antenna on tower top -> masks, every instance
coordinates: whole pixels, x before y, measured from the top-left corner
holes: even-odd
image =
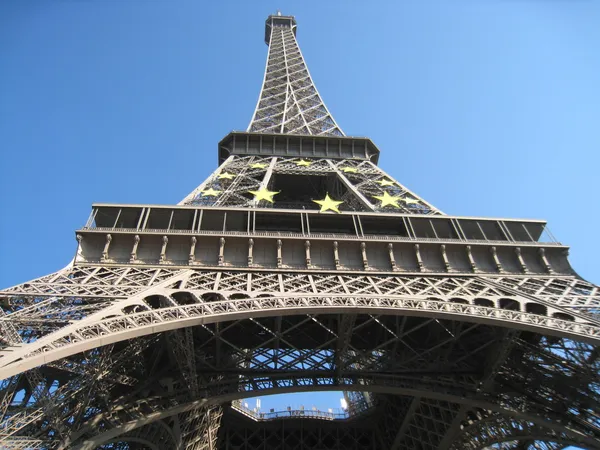
[[[277,16],[281,16],[282,15],[280,10],[278,8],[277,12]]]

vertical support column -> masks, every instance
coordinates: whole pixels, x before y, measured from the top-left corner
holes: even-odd
[[[307,268],[312,268],[311,259],[310,247],[311,247],[310,241],[306,240],[305,243],[305,259]]]
[[[545,269],[547,273],[551,274],[555,273],[551,266],[547,258],[546,252],[544,248],[540,248],[538,251],[543,264]]]
[[[252,267],[253,265],[253,251],[254,241],[253,239],[249,239],[248,242],[248,252],[247,263],[249,267]]]
[[[132,250],[130,256],[130,263],[135,263],[137,258],[137,252],[140,240],[140,236],[139,235],[135,235],[134,237],[134,241]]]
[[[490,250],[491,252],[497,269],[499,273],[503,273],[505,272],[500,261],[498,256],[496,247],[494,246],[490,248]]]
[[[225,238],[221,237],[219,240],[219,248],[218,261],[218,265],[220,266],[224,265],[224,256]]]
[[[340,269],[339,249],[338,242],[334,240],[333,244],[334,262],[336,269]]]
[[[366,244],[365,242],[361,242],[360,246],[361,250],[361,252],[363,267],[367,271],[369,267],[368,262],[366,250]]]
[[[283,266],[282,257],[282,243],[281,239],[278,239],[277,242],[277,268],[281,268]]]
[[[189,264],[193,264],[195,261],[195,248],[197,243],[197,239],[195,236],[191,238],[190,243],[190,249],[188,261]]]
[[[467,255],[470,263],[471,269],[473,273],[477,273],[478,271],[472,252],[472,248],[469,244],[466,248]]]
[[[105,245],[102,253],[101,260],[103,262],[105,262],[108,258],[108,254],[110,246],[111,240],[112,242],[112,238],[111,234],[107,234],[106,237]]]
[[[393,271],[396,271],[397,269],[396,261],[395,260],[393,244],[389,242],[388,247],[388,253],[391,267]]]
[[[160,254],[159,263],[161,263],[161,264],[166,262],[166,253],[168,242],[168,238],[167,236],[163,236],[162,241],[161,253]]]
[[[446,245],[444,244],[443,243],[440,247],[441,254],[442,256],[446,271],[448,272],[452,271],[451,270],[449,262],[447,255],[446,249]]]
[[[522,256],[521,248],[520,247],[516,247],[515,249],[515,253],[519,262],[521,269],[523,273],[528,273],[529,271]]]
[[[419,269],[420,272],[424,271],[424,266],[422,258],[420,252],[420,248],[419,244],[414,244],[415,255],[416,257]]]

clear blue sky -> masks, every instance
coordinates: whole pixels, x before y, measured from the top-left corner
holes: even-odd
[[[267,50],[263,41],[264,19],[278,8],[297,17],[299,42],[315,81],[330,110],[347,135],[370,136],[383,152],[380,163],[390,174],[448,214],[546,219],[558,239],[572,246],[571,261],[582,277],[599,283],[600,273],[595,258],[600,252],[597,228],[600,218],[597,200],[600,130],[600,2],[589,0],[486,0],[357,2],[347,1],[83,1],[15,1],[0,1],[0,144],[1,154],[0,287],[4,288],[60,269],[71,260],[75,249],[74,230],[85,223],[92,202],[176,204],[217,166],[217,143],[228,131],[246,129],[259,93]]]

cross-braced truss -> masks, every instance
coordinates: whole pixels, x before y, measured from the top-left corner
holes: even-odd
[[[272,17],[267,22],[269,53],[261,93],[251,122],[248,128],[250,132],[314,135],[339,136],[344,134],[327,109],[318,92],[312,80],[295,37],[296,24],[293,18]]]
[[[579,289],[573,307],[567,307],[572,319],[550,317],[542,308],[530,313],[532,279],[469,277],[432,277],[257,273],[146,269],[146,273],[104,268],[76,267],[4,292],[3,310],[8,313],[0,322],[6,335],[25,336],[21,343],[7,342],[2,352],[0,373],[4,373],[2,437],[13,449],[29,438],[50,446],[53,438],[73,447],[138,445],[143,437],[131,433],[131,424],[150,425],[155,418],[172,431],[175,448],[209,448],[217,444],[222,402],[263,392],[326,389],[372,392],[374,412],[388,419],[377,439],[390,448],[414,448],[416,442],[434,449],[463,439],[471,443],[474,431],[487,443],[496,426],[482,411],[494,411],[505,423],[519,419],[537,427],[525,437],[521,429],[506,429],[501,441],[547,439],[588,445],[598,438],[598,358],[596,342],[600,339],[600,328],[577,310],[582,296],[594,297],[596,291]],[[567,282],[545,280],[536,291],[538,306],[566,301],[576,282]],[[113,296],[98,298],[86,283],[92,281],[112,291]],[[67,294],[55,295],[57,280],[71,280]],[[465,427],[475,413],[486,420],[478,427]],[[164,436],[160,448],[172,448]],[[132,296],[123,293],[137,285]],[[385,412],[395,404],[396,413]]]
[[[560,449],[570,445],[600,450],[600,295],[598,287],[579,278],[565,261],[564,249],[536,248],[543,225],[463,220],[450,218],[445,223],[456,230],[445,232],[441,225],[446,216],[375,166],[377,149],[364,139],[346,138],[325,107],[313,83],[295,38],[296,25],[293,17],[277,15],[267,19],[268,58],[263,87],[248,133],[233,133],[231,146],[223,145],[222,165],[174,210],[165,212],[157,206],[95,209],[85,236],[79,235],[78,259],[62,271],[0,291],[0,449],[141,449],[166,450],[389,449],[393,450]],[[258,395],[322,390],[343,391],[349,406],[345,414],[246,414],[230,405]],[[341,217],[313,211],[326,193],[340,202]],[[374,243],[384,216],[403,229],[386,229],[388,242]],[[320,253],[332,261],[325,271],[314,264]],[[237,214],[239,210],[268,215],[269,220]],[[394,250],[391,240],[416,242]],[[274,264],[258,264],[270,252]],[[396,264],[396,258],[410,259],[414,264]],[[228,263],[232,254],[245,265]],[[361,239],[354,248],[343,241]],[[234,222],[244,216],[247,225]]]
[[[282,190],[279,197],[275,195],[273,204],[261,204],[262,207],[269,206],[277,208],[319,209],[313,201],[319,195],[317,183],[325,183],[329,193],[344,202],[341,206],[341,211],[358,211],[415,214],[442,214],[439,210],[402,185],[370,161],[344,159],[340,160],[245,156],[231,156],[211,176],[184,199],[180,204],[191,205],[244,207],[253,206],[253,196],[248,193],[264,187],[274,191],[278,189],[277,178],[293,176],[307,183],[316,185],[312,197],[308,194],[303,198],[289,198],[290,191]],[[386,194],[396,199],[395,204],[384,204],[376,198]],[[210,188],[214,195],[205,195]],[[310,165],[299,165],[302,161]],[[225,172],[228,176],[223,178]]]

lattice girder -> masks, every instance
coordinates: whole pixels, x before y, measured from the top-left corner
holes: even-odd
[[[412,373],[425,369],[430,371],[432,362],[438,361],[453,364],[454,371],[468,373],[470,361],[481,359],[476,356],[477,352],[487,352],[489,339],[484,333],[479,340],[467,335],[478,329],[485,330],[481,325],[462,323],[442,323],[429,319],[423,322],[427,328],[427,335],[434,338],[436,344],[424,342],[432,347],[428,354],[421,349],[408,348],[406,340],[424,326],[415,324],[411,325],[404,319],[390,322],[391,318],[383,316],[365,316],[356,320],[352,327],[352,338],[344,345],[348,355],[341,359],[335,357],[328,348],[341,348],[336,342],[338,333],[318,316],[310,315],[297,324],[279,328],[277,338],[269,318],[254,319],[234,322],[215,333],[212,325],[204,325],[196,331],[195,341],[203,343],[193,351],[200,353],[208,366],[220,372],[226,368],[217,362],[223,359],[217,356],[206,359],[211,350],[218,347],[228,355],[226,361],[234,368],[245,358],[257,361],[243,366],[261,372],[261,381],[250,379],[242,380],[236,375],[235,379],[209,382],[219,392],[238,392],[246,390],[254,391],[264,389],[303,389],[313,386],[314,374],[325,371],[318,379],[317,386],[331,388],[334,377],[342,377],[336,382],[338,390],[341,385],[350,388],[359,379],[363,390],[369,389],[369,380],[375,380],[364,370],[379,371],[383,369],[401,372],[408,369]],[[299,369],[313,373],[311,380],[300,374],[293,382],[281,378],[267,382],[264,378],[264,370],[281,370],[285,372]],[[440,392],[448,393],[452,386],[464,385],[466,390],[456,396],[469,397],[474,394],[466,394],[477,382],[467,377],[460,384],[454,375],[445,382],[441,379]],[[248,326],[264,331],[265,338],[251,348],[232,341],[230,336],[258,336]],[[315,334],[305,327],[307,323],[315,323],[320,322],[318,328],[328,330],[323,341],[315,340]],[[380,343],[375,344],[364,339],[365,331],[373,327],[381,331],[377,333],[370,331],[367,335],[378,336]],[[348,373],[347,368],[358,364],[364,371],[354,375]],[[303,348],[307,346],[315,350],[293,350],[299,338],[304,340]],[[559,352],[581,354],[582,349],[561,347]],[[459,356],[468,341],[474,355]],[[386,360],[382,355],[391,350],[403,356]],[[273,340],[281,342],[274,347],[280,349],[279,353],[264,350],[273,347]],[[590,358],[584,355],[570,364],[581,364]],[[568,374],[567,367],[556,366],[555,371]],[[333,366],[334,361],[345,361],[341,370]],[[235,330],[235,323],[244,324],[246,331]],[[390,383],[379,378],[373,386]],[[403,365],[388,365],[396,359],[402,361]],[[189,388],[185,387],[185,401],[189,400]],[[182,374],[182,380],[188,387],[190,382]],[[505,402],[508,400],[495,398],[490,402]],[[430,384],[427,389],[420,388],[424,392],[432,391]],[[225,277],[224,283],[230,284],[232,280]],[[370,355],[374,353],[380,356],[374,359]],[[524,385],[524,381],[519,379],[517,383]],[[547,345],[555,345],[551,339]],[[528,350],[524,343],[520,348]],[[285,336],[294,330],[294,335]],[[414,358],[417,354],[425,357]],[[534,361],[541,360],[537,355]],[[558,398],[555,391],[553,397]],[[397,381],[391,382],[397,386]]]
[[[359,378],[367,383],[360,386],[361,389],[373,389],[396,394],[402,393],[415,392],[416,388],[423,398],[428,398],[437,401],[432,403],[429,399],[424,402],[434,406],[438,400],[448,401],[461,404],[473,404],[485,409],[499,410],[496,402],[488,403],[476,399],[477,395],[464,390],[456,391],[456,397],[446,395],[453,389],[444,388],[442,391],[436,391],[431,385],[426,389],[424,385],[419,388],[415,385],[407,384],[402,385],[391,379],[385,380],[380,377],[377,384],[372,384],[373,379],[363,374],[359,375]],[[259,389],[262,393],[266,394],[274,392],[284,392],[294,388],[298,389],[301,385],[307,387],[311,384],[305,384],[307,380],[303,381],[303,375],[297,375],[301,378],[297,379],[300,383],[296,385],[292,384],[280,384],[284,379],[280,379],[278,383],[274,380],[266,384],[264,378],[264,372],[259,376],[264,379],[260,383],[252,385],[256,388],[247,395],[252,396],[257,394],[256,390]],[[175,388],[176,394],[165,404],[177,410],[192,408],[198,403],[191,403],[187,406],[183,406],[180,402],[190,402],[189,394],[184,384],[179,388]],[[523,409],[524,403],[522,403],[523,399],[520,399],[507,410],[500,410],[503,412],[512,416],[531,419],[532,415],[523,414]],[[162,410],[165,400],[164,393],[153,400],[147,398],[143,400],[143,404],[149,405],[152,411],[156,412]],[[213,383],[211,389],[216,389],[216,392],[235,392],[239,393],[227,395],[221,398],[240,398],[239,389],[225,389]],[[571,436],[571,438],[589,445],[590,439],[577,433],[573,434],[573,431],[560,426],[558,427]],[[551,423],[546,422],[553,413],[546,411],[542,420],[540,416],[533,419],[535,423],[539,423],[546,426],[550,425],[552,427]],[[340,385],[332,385],[330,381],[320,385],[320,389],[339,389]],[[519,403],[521,413],[516,413],[517,409],[513,408]],[[139,415],[137,412],[132,416],[120,416],[123,417],[130,417],[133,419]],[[233,382],[236,384],[240,382],[234,378],[227,383]],[[171,413],[165,412],[162,418],[168,417]],[[134,406],[132,412],[138,410],[139,406]],[[117,417],[113,417],[110,422],[113,424]],[[341,384],[345,388],[349,388],[352,386]],[[451,410],[456,410],[456,407],[451,407]],[[448,419],[443,422],[448,424]],[[347,375],[342,379],[348,379]],[[250,384],[246,380],[246,385]],[[486,396],[480,396],[481,399]],[[217,398],[213,401],[219,401]],[[441,428],[440,432],[444,431]]]
[[[471,450],[489,448],[497,444],[518,442],[523,443],[527,442],[531,445],[558,445],[554,448],[563,448],[569,446],[581,446],[585,449],[589,444],[573,436],[569,436],[551,429],[546,428],[541,425],[521,420],[516,420],[495,414],[487,414],[478,411],[479,419],[473,414],[471,420],[465,424],[458,438],[451,447],[454,450]]]
[[[75,376],[86,376],[84,367],[75,360],[69,363],[59,359],[52,363],[52,353],[78,355],[67,350],[91,338],[98,340],[88,348],[110,342],[111,333],[135,330],[138,335],[146,325],[158,332],[160,322],[180,322],[187,335],[194,314],[199,314],[207,334],[195,350],[212,370],[219,371],[219,357],[206,359],[213,345],[226,350],[228,363],[235,365],[250,358],[257,362],[244,365],[253,370],[273,370],[335,371],[338,377],[349,378],[345,368],[359,366],[364,370],[380,370],[392,361],[397,363],[386,368],[399,371],[431,370],[432,364],[449,362],[448,356],[452,355],[453,371],[469,371],[469,352],[462,357],[454,353],[463,348],[466,337],[473,352],[488,352],[492,341],[483,337],[479,341],[469,334],[482,327],[485,321],[525,329],[525,323],[541,326],[538,331],[547,333],[550,326],[555,326],[558,334],[586,331],[588,339],[593,328],[585,315],[579,320],[577,310],[573,310],[574,322],[552,318],[548,315],[539,317],[522,311],[536,294],[539,302],[551,305],[557,295],[564,304],[571,292],[579,297],[594,296],[594,289],[580,290],[576,282],[528,279],[512,280],[506,277],[500,279],[441,277],[306,274],[286,275],[274,273],[219,272],[190,270],[186,271],[137,270],[131,274],[118,268],[116,277],[109,269],[74,268],[89,277],[104,271],[109,279],[108,288],[123,296],[110,299],[88,297],[96,306],[92,309],[85,303],[65,309],[63,297],[54,296],[42,301],[26,296],[16,301],[13,293],[30,289],[29,285],[10,289],[8,312],[2,323],[15,327],[22,336],[36,336],[25,348],[38,346],[38,352],[13,348],[0,361],[4,365],[20,351],[26,357],[42,357],[50,366]],[[341,311],[369,312],[368,316],[352,324],[350,337],[340,346],[336,332],[331,330],[330,337],[321,343],[308,339],[313,350],[297,351],[281,329],[266,342],[256,344],[254,349],[242,348],[223,337],[234,325],[228,325],[216,334],[205,317],[217,314],[227,323],[238,314],[258,313],[257,318],[245,322],[270,335],[269,327],[264,321],[271,311],[290,313],[310,312],[300,327],[315,320],[314,314],[335,313]],[[407,307],[433,311],[433,317],[427,320],[430,336],[444,335],[431,350],[415,350],[405,344],[405,337],[420,327],[407,325]],[[291,383],[281,379],[273,383],[249,379],[241,383],[238,378],[235,385],[223,385],[220,390],[230,391],[282,388],[303,389],[312,385],[301,379]],[[140,376],[103,369],[108,385],[135,385]],[[4,421],[17,432],[43,418],[43,408],[26,412],[27,421]],[[379,329],[386,336],[378,346],[364,340],[362,333],[372,325],[387,323]],[[86,404],[99,401],[90,398],[63,411],[86,418]],[[465,318],[467,322],[453,322],[448,326],[435,326],[435,317],[444,318],[444,313]],[[414,439],[426,425],[412,425],[408,422],[404,439]],[[36,316],[55,323],[62,310],[61,324],[41,326],[32,318]],[[394,326],[387,322],[390,313],[399,306],[403,309]],[[137,295],[124,298],[122,286],[136,285]],[[509,299],[521,305],[515,310],[502,310],[502,303]],[[386,359],[385,353],[402,349],[405,354],[399,358]],[[344,357],[338,358],[326,348],[344,348]],[[553,370],[569,374],[568,367],[558,367],[554,361]],[[62,333],[62,337],[49,347],[42,345]],[[77,396],[77,384],[64,386]],[[45,291],[43,283],[38,281],[32,289]],[[562,347],[553,351],[568,354],[573,350]],[[522,298],[514,293],[521,286],[525,287]],[[525,386],[526,380],[519,379],[510,382]],[[23,305],[31,317],[24,321]],[[368,375],[360,374],[361,384],[368,380]],[[483,315],[480,319],[470,323],[476,313]],[[278,351],[265,350],[275,343]],[[121,331],[113,326],[119,323],[124,325]],[[532,292],[532,283],[538,283],[536,291]],[[257,332],[236,332],[242,336]],[[580,358],[574,368],[586,362]],[[483,298],[490,303],[480,307]],[[79,323],[90,324],[78,330]],[[328,386],[324,379],[317,386]],[[5,398],[13,396],[7,388]],[[587,396],[571,393],[579,399]],[[55,276],[43,280],[51,283]],[[401,333],[391,331],[400,326]],[[547,393],[558,399],[556,392]],[[416,418],[423,415],[415,410]]]
[[[85,324],[72,324],[22,347],[13,349],[2,358],[0,372],[5,377],[15,374],[44,362],[48,362],[104,344],[163,331],[191,326],[198,324],[232,320],[248,317],[259,317],[308,313],[341,313],[355,311],[377,314],[415,315],[423,317],[438,317],[461,318],[466,321],[499,325],[546,333],[557,336],[565,336],[597,343],[600,338],[600,327],[515,311],[452,303],[444,301],[381,297],[336,295],[324,297],[317,296],[295,297],[266,297],[176,306],[172,306],[124,315],[115,307],[102,312],[108,314],[112,313],[112,317]],[[143,298],[128,301],[128,305],[146,309]]]

